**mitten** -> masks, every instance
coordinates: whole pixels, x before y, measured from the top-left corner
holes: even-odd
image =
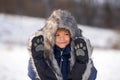
[[[45,56],[43,56],[44,52],[44,39],[42,35],[38,36],[37,36],[32,39],[32,44],[31,48],[32,56],[33,58],[39,60],[37,59],[41,59]]]
[[[88,56],[88,52],[87,45],[83,37],[76,37],[74,41],[75,46],[74,50],[75,50],[76,57],[76,61],[79,62],[83,63],[87,63],[89,58]]]

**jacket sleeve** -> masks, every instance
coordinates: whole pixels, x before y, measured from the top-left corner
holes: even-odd
[[[93,65],[91,69],[91,73],[88,80],[95,80],[97,76],[97,70],[94,65],[92,60],[92,65]]]
[[[37,80],[34,70],[34,68],[33,68],[31,59],[30,57],[28,64],[28,75],[31,80]]]

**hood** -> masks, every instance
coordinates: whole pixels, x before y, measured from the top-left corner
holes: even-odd
[[[71,34],[71,38],[74,39],[78,36],[79,37],[83,35],[81,33],[83,32],[79,29],[78,29],[76,20],[75,19],[68,11],[60,10],[61,9],[57,10],[53,11],[53,12],[47,20],[44,27],[43,26],[42,32],[44,33],[42,33],[44,37],[45,43],[45,47],[46,51],[49,50],[47,51],[51,50],[51,49],[54,45],[54,36],[56,32],[57,29],[60,28],[65,28],[69,30]]]
[[[75,19],[68,11],[60,10],[55,10],[50,16],[47,21],[46,24],[45,28],[48,27],[52,27],[56,29],[57,28],[64,28],[68,29],[71,33],[71,37],[74,38],[77,36],[80,36],[81,35],[81,31],[82,30],[78,29],[76,20]],[[56,30],[55,31],[56,33]]]
[[[53,47],[55,43],[54,40],[55,39],[54,36],[58,28],[65,28],[69,30],[71,34],[71,38],[74,39],[76,38],[74,37],[81,37],[82,35],[82,30],[77,27],[77,23],[75,19],[68,11],[62,10],[58,9],[60,10],[57,10],[53,11],[53,12],[47,20],[44,27],[34,34],[30,39],[29,44],[29,49],[31,45],[31,40],[36,36],[43,35],[44,37],[44,47],[45,53],[44,51],[45,57],[50,57],[53,53]]]

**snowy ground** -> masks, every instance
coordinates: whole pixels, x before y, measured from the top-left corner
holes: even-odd
[[[120,61],[119,63],[120,55],[120,51],[118,50],[113,50],[107,49],[109,50],[98,49],[94,49],[93,55],[93,59],[95,66],[96,67],[98,71],[97,78],[96,80],[120,80],[120,75],[119,77],[120,73],[119,69],[120,67]]]
[[[29,37],[31,35],[36,31],[41,28],[44,24],[45,20],[36,18],[25,17],[23,16],[19,16],[11,15],[13,16],[2,14],[0,14],[0,53],[0,80],[30,80],[27,75],[27,68],[29,57],[26,45]],[[120,80],[120,74],[119,70],[120,64],[118,59],[120,58],[120,50],[118,50],[110,49],[110,46],[117,40],[117,36],[115,32],[110,30],[106,30],[97,28],[90,28],[86,26],[79,25],[79,26],[83,31],[84,36],[88,37],[93,45],[98,47],[100,48],[94,48],[93,55],[92,57],[96,68],[97,68],[98,72],[97,79],[95,80]]]
[[[28,53],[25,46],[10,45],[0,44],[0,80],[30,80],[27,75],[27,67],[28,65],[27,66],[28,60],[29,58]]]

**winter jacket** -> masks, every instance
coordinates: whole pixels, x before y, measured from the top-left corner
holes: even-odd
[[[77,24],[74,18],[69,12],[61,10],[55,10],[51,15],[46,22],[45,26],[40,30],[33,35],[30,39],[29,42],[28,49],[30,53],[30,57],[29,72],[29,76],[30,76],[32,80],[63,80],[63,77],[65,77],[61,74],[66,74],[64,73],[68,71],[64,71],[61,71],[60,67],[59,58],[57,58],[54,56],[58,53],[54,53],[54,47],[53,49],[55,42],[54,43],[55,36],[54,38],[55,33],[58,28],[65,28],[69,30],[70,31],[72,40],[74,40],[77,37],[83,37],[87,45],[89,61],[86,63],[86,67],[83,74],[82,75],[82,79],[81,78],[79,79],[78,80],[95,80],[97,72],[95,68],[91,59],[92,52],[93,48],[92,48],[88,39],[84,38],[82,34],[82,30],[77,27]],[[35,37],[39,36],[40,35],[44,36],[44,58],[45,60],[38,61],[34,60],[31,51],[32,39]],[[74,69],[74,66],[77,74],[77,68],[79,72],[81,64],[76,64],[76,58],[74,50],[74,42],[72,41],[71,42],[70,49],[71,47],[70,53],[69,63],[69,71],[73,71],[71,70]],[[38,68],[40,69],[42,73],[41,74],[39,73],[35,64],[37,61],[40,67]],[[72,77],[77,77],[79,78],[78,73],[77,76],[76,76],[73,74],[72,73]],[[71,78],[71,74],[68,73],[69,74]],[[73,79],[68,79],[71,80],[75,80]],[[65,64],[66,66],[66,63]],[[63,67],[62,68],[64,69]],[[32,79],[33,78],[35,79]]]
[[[68,45],[64,48],[62,49],[55,45],[54,48],[54,52],[55,58],[57,61],[59,67],[61,71],[63,78],[63,80],[67,80],[69,69],[69,62],[71,47],[70,49],[70,44]]]

